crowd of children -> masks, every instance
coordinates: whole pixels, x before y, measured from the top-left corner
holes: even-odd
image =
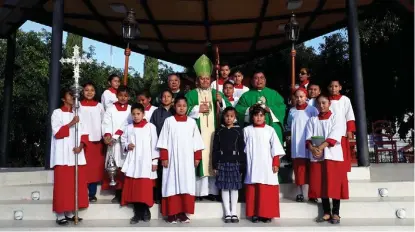
[[[63,106],[53,112],[51,120],[53,133],[51,151],[51,165],[54,169],[53,211],[57,214],[56,222],[60,225],[65,225],[74,220],[74,154],[78,156],[79,208],[86,208],[90,202],[96,202],[97,184],[101,183],[102,190],[115,189],[115,196],[112,202],[123,205],[132,204],[134,215],[130,220],[131,224],[151,220],[150,208],[156,203],[161,205],[161,212],[168,223],[189,222],[188,214],[194,214],[196,190],[196,168],[202,159],[202,151],[206,148],[195,120],[187,116],[188,100],[182,95],[175,96],[170,90],[164,90],[160,95],[160,107],[151,106],[151,97],[148,91],[141,92],[132,106],[128,104],[130,97],[128,88],[120,85],[120,77],[112,74],[108,79],[109,87],[102,95],[100,104],[96,99],[95,84],[89,83],[84,84],[78,117],[73,114],[74,100],[69,90],[63,89],[61,97]],[[293,92],[287,122],[288,139],[295,178],[295,183],[298,187],[296,202],[304,201],[304,185],[309,184],[308,199],[315,202],[321,197],[324,214],[317,222],[329,221],[333,223],[340,223],[340,199],[348,199],[348,185],[347,174],[351,166],[348,139],[352,138],[355,130],[353,110],[349,98],[340,94],[341,85],[338,80],[331,81],[328,90],[330,95],[322,94],[319,85],[309,82],[310,74],[308,69],[301,69],[300,75],[301,85]],[[234,72],[232,82],[228,77],[230,72],[229,65],[221,65],[221,77],[218,81],[219,88],[232,105],[221,111],[221,126],[214,131],[212,153],[212,165],[216,178],[216,186],[221,192],[225,223],[238,223],[239,219],[237,211],[238,191],[245,188],[246,214],[255,223],[261,221],[266,223],[279,216],[279,185],[278,174],[281,156],[286,154],[274,128],[265,124],[267,111],[258,104],[249,108],[251,124],[243,128],[239,126],[235,107],[240,96],[249,89],[242,84],[243,76],[240,71]],[[105,171],[111,157],[117,169],[116,186],[110,186],[109,177]],[[74,126],[78,123],[80,130],[79,142],[74,140]],[[216,83],[212,83],[212,88],[216,88]],[[333,207],[329,206],[332,197]]]

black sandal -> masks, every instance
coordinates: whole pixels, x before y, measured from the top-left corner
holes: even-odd
[[[302,194],[298,194],[296,197],[296,201],[299,202],[303,202],[304,200],[304,196]]]
[[[56,221],[57,224],[62,226],[67,225],[69,224],[68,220],[65,218],[58,220],[57,218]]]
[[[234,215],[231,217],[231,222],[234,223],[239,223],[239,219],[238,216]]]
[[[316,219],[315,221],[318,223],[326,222],[330,221],[332,217],[331,216],[332,215],[327,214],[323,215],[323,216]],[[325,218],[325,216],[329,216],[328,218]]]
[[[340,222],[340,218],[342,218],[338,215],[334,214],[331,218],[330,222],[333,224],[339,224]],[[336,216],[338,217],[335,217]]]
[[[226,215],[228,216],[225,216],[224,221],[226,223],[231,223],[232,221],[232,217],[230,215]]]

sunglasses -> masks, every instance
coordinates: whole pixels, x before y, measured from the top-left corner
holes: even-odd
[[[306,75],[308,74],[304,72],[300,72],[300,75]]]

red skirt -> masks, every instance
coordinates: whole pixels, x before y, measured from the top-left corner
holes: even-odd
[[[87,179],[88,183],[93,183],[100,182],[103,178],[104,173],[103,171],[105,168],[105,157],[104,153],[105,154],[103,150],[104,148],[103,144],[99,141],[100,142],[95,142],[85,141],[85,146],[84,148],[85,156],[87,164]]]
[[[308,198],[322,198],[345,199],[349,199],[349,195],[347,173],[344,169],[343,161],[325,160],[321,162],[310,162],[310,178]]]
[[[295,184],[297,185],[301,185],[308,184],[308,180],[309,178],[308,173],[309,159],[303,158],[294,158],[293,161],[293,166],[295,177]]]
[[[256,217],[271,218],[280,217],[279,202],[279,185],[251,184],[246,184],[246,193],[245,191],[246,199],[246,217],[258,216]]]
[[[343,153],[343,161],[344,159],[343,165],[344,163],[344,169],[347,171],[345,172],[350,172],[351,170],[351,159],[352,161],[351,154],[351,150],[350,144],[348,138],[343,136],[341,140],[341,145]]]
[[[59,166],[54,166],[54,174],[53,197],[53,211],[57,213],[71,212],[75,210],[75,166]],[[78,209],[85,208],[89,207],[88,194],[86,175],[86,165],[78,165]]]
[[[122,173],[120,168],[118,168],[117,173],[115,179],[117,183],[117,185],[115,186],[109,186],[110,180],[108,175],[106,171],[104,169],[104,173],[102,181],[101,190],[107,190],[114,189],[119,190],[123,189],[123,184],[125,176],[123,172]]]
[[[154,180],[147,178],[134,178],[128,177],[126,176],[124,180],[122,195],[121,199],[122,199],[121,205],[123,206],[128,204],[129,203],[144,203],[150,207],[152,207],[154,203],[153,198],[153,194]]]
[[[172,216],[181,213],[194,214],[195,202],[195,196],[193,196],[189,194],[177,194],[179,195],[175,195],[168,197],[163,197],[162,200],[161,205],[162,215],[165,216]]]

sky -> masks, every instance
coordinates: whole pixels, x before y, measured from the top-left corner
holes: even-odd
[[[104,62],[117,68],[124,69],[124,49],[113,47],[113,51],[112,60],[110,53],[111,47],[110,45],[93,40],[84,37],[83,44],[83,50],[87,50],[91,45],[95,47],[95,51],[96,55],[93,57],[99,62]],[[139,53],[132,52],[129,62],[129,66],[134,68],[139,73],[143,74],[144,56]],[[36,23],[31,21],[28,21],[20,27],[21,30],[26,32],[31,31],[39,32],[43,28],[51,33],[51,27]],[[317,52],[319,44],[324,42],[324,36],[329,35],[327,34],[305,42],[305,45],[314,47]],[[160,61],[172,67],[175,72],[180,72],[184,70],[184,67],[165,61]],[[63,37],[63,44],[66,40],[67,34],[68,33],[64,32]]]

